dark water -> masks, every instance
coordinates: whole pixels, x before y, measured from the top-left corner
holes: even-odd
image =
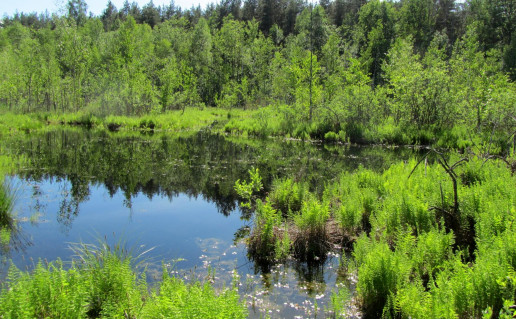
[[[306,142],[274,140],[244,140],[203,132],[182,136],[123,134],[69,129],[7,138],[1,142],[3,152],[27,158],[27,162],[9,182],[18,189],[16,210],[22,221],[22,247],[14,247],[4,259],[10,258],[18,267],[30,269],[39,260],[72,259],[73,255],[69,247],[70,243],[94,243],[103,238],[112,243],[122,241],[137,254],[151,248],[145,255],[150,263],[149,280],[160,277],[161,262],[173,265],[177,275],[189,279],[195,278],[203,280],[211,272],[215,271],[215,286],[229,285],[235,276],[239,276],[240,290],[249,305],[252,318],[267,314],[273,317],[310,317],[317,311],[321,316],[328,305],[330,294],[343,279],[338,274],[339,254],[330,256],[324,264],[315,266],[294,262],[267,269],[250,261],[242,241],[252,224],[252,212],[241,210],[233,187],[236,180],[248,178],[247,171],[252,167],[258,167],[263,178],[265,193],[269,190],[273,179],[287,176],[309,181],[313,191],[322,191],[324,185],[338,176],[340,172],[353,170],[361,166],[381,170],[395,161],[417,155],[413,150],[400,148],[325,146]]]

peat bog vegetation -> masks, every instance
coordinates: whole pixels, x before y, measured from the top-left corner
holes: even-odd
[[[155,318],[337,317],[370,318],[513,318],[516,302],[516,20],[515,0],[408,0],[396,1],[334,0],[316,4],[295,0],[223,1],[217,4],[183,10],[173,5],[157,7],[151,1],[142,8],[127,2],[118,10],[110,1],[101,16],[88,15],[84,0],[69,0],[60,14],[18,13],[0,23],[0,174],[5,177],[0,187],[0,253],[2,258],[0,318],[84,317]]]

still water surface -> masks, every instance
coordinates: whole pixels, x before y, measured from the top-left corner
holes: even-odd
[[[249,306],[251,317],[259,317],[268,314],[273,317],[313,317],[316,310],[321,317],[332,293],[340,282],[352,287],[353,283],[337,271],[340,257],[338,252],[319,265],[309,265],[292,261],[269,269],[255,264],[249,259],[243,240],[252,225],[252,212],[241,210],[233,186],[236,180],[248,178],[247,171],[252,167],[259,167],[264,183],[264,194],[270,190],[272,179],[286,177],[309,181],[313,191],[321,192],[324,185],[338,176],[340,172],[356,169],[360,166],[381,170],[395,161],[417,155],[414,150],[401,148],[326,146],[307,142],[274,140],[242,140],[204,132],[180,136],[127,134],[68,129],[8,138],[2,142],[2,149],[15,155],[27,157],[28,161],[9,182],[18,189],[16,211],[25,220],[22,224],[23,247],[14,247],[4,259],[9,258],[19,267],[29,269],[39,260],[72,259],[69,243],[94,243],[103,238],[112,243],[122,241],[137,254],[152,248],[145,256],[149,259],[148,279],[160,278],[161,262],[174,265],[175,274],[188,280],[195,278],[202,280],[215,271],[215,286],[230,285],[235,275],[239,277],[239,289]],[[37,216],[32,224],[30,216]]]

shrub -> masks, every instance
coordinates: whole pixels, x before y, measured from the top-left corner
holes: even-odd
[[[339,135],[336,133],[332,131],[325,133],[324,136],[324,140],[328,142],[337,142],[339,139]]]
[[[259,168],[254,169],[249,169],[248,172],[250,176],[251,181],[249,182],[237,180],[235,183],[234,188],[237,193],[241,198],[245,200],[245,202],[240,204],[244,207],[251,207],[251,201],[254,195],[263,189],[262,179],[259,173]]]

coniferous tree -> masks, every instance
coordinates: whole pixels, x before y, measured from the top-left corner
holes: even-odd
[[[100,17],[104,26],[104,30],[107,31],[112,31],[116,29],[117,28],[116,23],[116,21],[118,17],[118,13],[117,9],[111,1],[108,1],[108,3],[106,9],[105,9]]]

